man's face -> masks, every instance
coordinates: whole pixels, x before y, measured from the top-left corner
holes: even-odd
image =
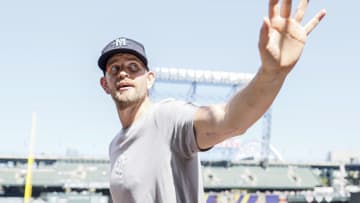
[[[147,97],[148,93],[148,89],[152,86],[154,78],[154,73],[146,70],[145,66],[140,59],[135,56],[131,54],[124,53],[120,53],[112,56],[108,59],[105,71],[105,76],[101,78],[101,84],[103,88],[107,93],[111,95],[117,105],[120,109],[124,109],[134,104],[141,103]]]

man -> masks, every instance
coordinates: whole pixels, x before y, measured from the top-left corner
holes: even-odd
[[[325,15],[325,10],[320,11],[305,27],[300,25],[303,18],[308,4],[308,0],[301,0],[294,16],[290,18],[291,10],[291,0],[284,0],[280,6],[279,0],[269,0],[269,16],[265,18],[260,32],[259,47],[261,58],[261,67],[252,81],[232,98],[226,105],[217,105],[198,107],[181,101],[166,101],[153,104],[149,98],[149,90],[154,83],[155,75],[149,68],[144,48],[141,44],[133,40],[125,38],[119,38],[109,43],[103,50],[98,62],[99,67],[103,70],[104,75],[100,80],[101,85],[107,94],[111,95],[115,103],[122,128],[110,144],[110,160],[111,164],[110,187],[112,198],[115,203],[128,202],[187,203],[201,202],[202,192],[202,185],[197,152],[208,149],[220,142],[233,136],[243,134],[255,121],[261,117],[271,104],[279,91],[287,75],[296,64],[303,50],[308,34],[312,31]]]

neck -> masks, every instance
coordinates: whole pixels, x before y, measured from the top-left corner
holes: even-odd
[[[148,110],[148,109],[152,104],[152,103],[148,97],[145,97],[143,100],[128,107],[124,109],[120,109],[118,105],[117,107],[118,115],[123,128],[127,128],[131,126],[131,124],[140,118],[142,114]]]

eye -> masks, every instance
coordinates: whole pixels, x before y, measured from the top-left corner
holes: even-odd
[[[128,67],[129,71],[131,72],[135,72],[139,71],[140,68],[138,64],[134,63],[130,63]]]
[[[112,74],[117,74],[117,72],[118,72],[120,68],[118,66],[114,65],[112,67],[111,65],[109,72]]]

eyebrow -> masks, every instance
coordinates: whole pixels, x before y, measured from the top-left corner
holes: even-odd
[[[139,63],[140,63],[139,59],[138,59],[134,56],[127,56],[126,59],[131,61],[135,61]],[[116,58],[112,58],[111,60],[110,58],[106,64],[106,66],[107,66],[114,63],[116,60]]]

